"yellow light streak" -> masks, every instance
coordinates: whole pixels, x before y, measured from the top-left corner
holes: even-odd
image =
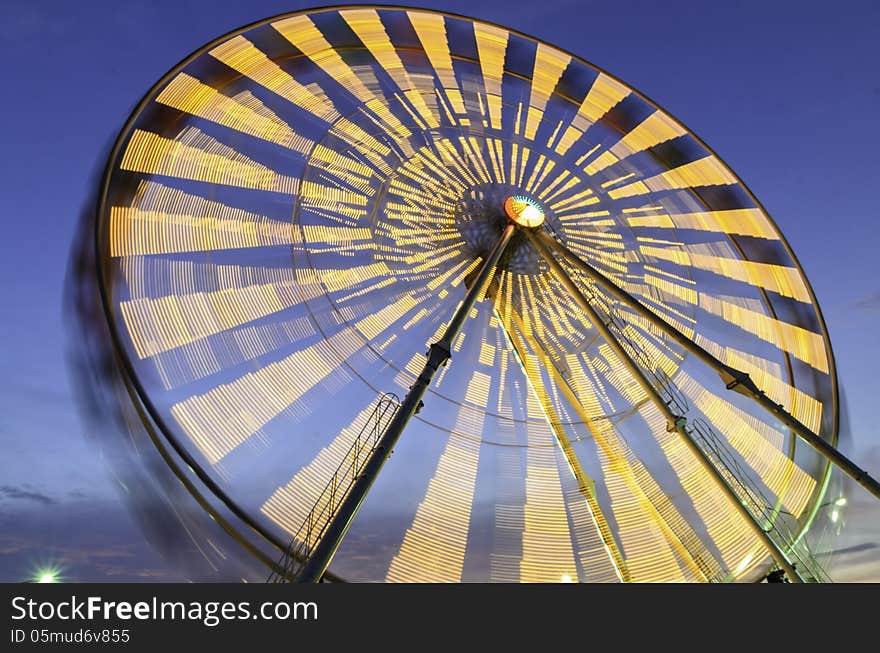
[[[715,273],[722,276],[779,293],[784,296],[793,298],[809,304],[811,300],[799,270],[793,267],[749,261],[731,257],[716,255],[710,245],[697,245],[683,246],[684,249],[656,247],[648,245],[640,245],[639,249],[646,256],[662,259],[684,266],[692,266]]]
[[[296,81],[243,36],[236,36],[212,49],[208,54],[250,79],[310,113],[329,123],[334,122],[341,116],[323,92],[315,93],[309,88]]]
[[[508,39],[508,32],[492,26],[480,23],[474,23],[473,27],[478,51],[485,93],[485,97],[489,112],[487,127],[494,129],[502,129],[502,83],[504,62]]]
[[[281,119],[247,90],[231,98],[221,93],[212,87],[185,73],[180,73],[168,84],[156,98],[156,102],[163,104],[241,132],[245,133],[303,154],[309,151],[314,144],[312,140],[297,134]]]
[[[252,160],[231,148],[222,144],[195,128],[187,128],[174,140],[162,137],[156,134],[138,129],[135,130],[127,146],[120,165],[121,169],[150,174],[155,174],[216,184],[258,189],[293,195],[297,192],[298,178],[283,175]]]
[[[335,48],[329,44],[308,15],[297,15],[272,23],[272,27],[309,58],[328,75],[339,82],[358,99],[365,104],[368,110],[378,117],[391,135],[399,139],[406,139],[411,133],[389,109],[386,101],[374,95],[370,88],[380,88],[378,82],[372,74],[361,68],[356,72],[346,64]],[[367,78],[366,84],[361,75]]]
[[[355,441],[368,422],[375,409],[374,405],[370,404],[359,412],[352,422],[347,426],[316,454],[312,460],[300,470],[283,486],[277,488],[266,502],[261,506],[260,511],[281,527],[290,535],[296,535],[311,510],[314,509],[314,515],[322,519],[316,521],[315,528],[319,531],[332,515],[327,504],[330,498],[329,493],[321,497],[322,492],[336,470],[345,462],[344,469],[349,470],[354,469],[354,459],[345,457],[347,453],[353,457],[352,447]],[[360,455],[362,464],[368,450],[366,441]],[[308,545],[313,546],[317,543],[313,534]]]
[[[797,518],[801,515],[816,485],[814,479],[780,451],[780,434],[711,392],[682,370],[674,380],[712,424],[718,425],[718,429],[775,496],[779,497],[786,509]]]
[[[617,189],[610,190],[608,194],[613,199],[617,199],[667,190],[718,185],[734,185],[739,183],[735,176],[716,158],[712,156],[708,156],[672,169],[647,179],[630,184]]]
[[[291,225],[276,221],[268,217],[232,207],[153,182],[140,182],[131,206],[114,206],[110,208],[109,240],[111,256],[116,257],[289,245],[293,242]]]
[[[630,94],[630,90],[623,85],[604,74],[600,72],[578,110],[576,115],[560,140],[556,148],[556,152],[561,155],[565,155],[573,144],[582,137],[589,127],[602,117],[614,106]]]
[[[789,353],[824,373],[828,373],[828,361],[823,337],[819,334],[773,318],[765,314],[734,303],[734,298],[716,298],[700,293],[699,306],[710,313],[720,317],[731,324],[739,327]]]
[[[423,91],[433,93],[433,86],[420,88],[413,80],[424,80],[423,76],[410,76],[389,38],[375,9],[351,9],[338,12],[358,36],[379,63],[403,91],[405,96],[415,107],[422,122],[429,128],[437,128],[439,124],[436,113],[428,107],[422,94]]]
[[[823,404],[809,394],[783,380],[782,368],[779,364],[728,346],[722,346],[710,340],[702,334],[696,334],[694,339],[697,344],[710,352],[725,363],[749,374],[759,388],[775,401],[786,406],[788,411],[814,432],[818,432],[821,426],[822,410]],[[777,443],[777,449],[782,445],[781,441]]]
[[[571,57],[542,43],[538,43],[536,51],[533,74],[531,82],[531,96],[529,101],[525,131],[526,138],[533,141],[542,118],[549,98],[553,92],[560,77],[571,61]]]
[[[662,214],[650,216],[628,217],[627,222],[634,227],[649,227],[691,229],[712,232],[749,236],[774,240],[778,240],[778,236],[774,231],[766,215],[759,209],[732,209],[734,210],[699,212],[680,214]]]
[[[536,401],[542,417],[551,430],[557,445],[563,453],[566,464],[577,484],[577,494],[584,501],[560,499],[568,506],[570,523],[565,529],[579,546],[575,553],[592,580],[598,578],[614,581],[628,578],[626,566],[596,497],[594,481],[585,473],[546,390],[540,374],[541,364],[540,357],[527,352],[524,342],[528,328],[516,313],[507,309],[504,318],[496,311],[502,334],[508,342],[525,378],[529,393]],[[539,554],[531,563],[526,560],[527,546],[523,539],[523,561],[521,565],[521,580],[552,580],[553,571],[565,571],[555,567],[548,567],[549,556],[542,561]],[[531,447],[527,454],[529,462],[534,451],[544,451],[539,448],[541,441],[536,439],[537,429],[529,427],[528,436]],[[530,511],[527,498],[521,530],[528,526]],[[565,549],[563,555],[567,561],[572,542],[570,538],[566,544],[557,544]],[[550,496],[543,494],[535,500],[551,500]],[[506,319],[510,327],[503,326]],[[543,533],[545,538],[550,537],[549,533]],[[560,472],[557,462],[557,477]],[[555,482],[550,489],[555,490]],[[532,339],[533,348],[537,346]]]
[[[456,115],[462,115],[466,113],[460,89],[454,73],[452,60],[448,44],[444,18],[441,15],[410,10],[407,14],[442,87],[445,91]]]
[[[685,130],[670,117],[661,111],[656,111],[629,132],[605,154],[607,158],[600,157],[586,168],[589,174],[594,174],[619,161],[639,152],[646,150],[659,144],[685,134]]]
[[[386,578],[390,582],[460,582],[465,558],[480,450],[480,445],[464,438],[450,437],[440,457],[432,479],[400,546],[389,567]],[[482,411],[462,406],[455,422],[454,431],[472,434],[482,433],[484,416]],[[466,398],[477,405],[485,406],[488,399],[489,377],[476,371],[467,387]]]
[[[245,375],[230,383],[221,385],[201,395],[197,395],[174,405],[170,411],[210,464],[215,464],[328,376],[342,364],[333,350],[330,341],[321,341],[313,346]]]
[[[745,519],[737,512],[709,474],[701,465],[677,432],[668,430],[666,419],[653,404],[647,404],[639,411],[666,455],[668,461],[675,471],[684,490],[689,495],[698,514],[705,525],[711,540],[718,549],[726,567],[733,570],[754,546],[755,537]]]

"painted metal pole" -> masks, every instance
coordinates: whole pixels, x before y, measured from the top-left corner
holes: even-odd
[[[789,413],[784,407],[770,399],[755,383],[748,374],[726,364],[663,319],[596,269],[548,234],[542,232],[535,234],[543,245],[560,253],[573,265],[582,271],[608,291],[666,333],[677,343],[717,372],[727,388],[750,398],[772,414],[821,455],[825,457],[880,500],[880,483]]]
[[[801,578],[784,553],[768,535],[756,518],[743,503],[730,485],[685,428],[686,421],[683,416],[675,415],[641,369],[610,331],[606,322],[601,318],[564,269],[545,245],[543,239],[534,231],[525,231],[531,243],[548,264],[556,277],[566,288],[573,298],[618,357],[667,420],[669,430],[677,432],[691,452],[746,522],[792,582],[802,582]]]
[[[630,582],[630,576],[626,563],[609,528],[603,512],[596,499],[595,482],[585,471],[567,435],[553,406],[543,400],[537,390],[537,386],[542,383],[541,378],[533,381],[529,369],[526,365],[526,350],[524,342],[527,338],[521,318],[511,309],[510,318],[513,323],[511,329],[507,328],[500,314],[496,311],[500,328],[521,361],[523,371],[537,401],[542,405],[546,420],[553,433],[578,485],[578,490],[586,503],[608,556],[621,582]],[[583,410],[568,386],[566,381],[555,367],[549,355],[540,343],[532,341],[531,345],[542,360],[547,371],[576,411]]]
[[[422,399],[438,369],[450,359],[453,343],[460,332],[471,310],[487,284],[498,262],[510,241],[516,227],[513,223],[508,223],[501,235],[484,261],[476,279],[452,318],[439,341],[431,345],[427,354],[428,359],[414,384],[410,389],[364,466],[361,473],[333,516],[318,544],[308,555],[303,567],[295,579],[299,583],[314,583],[320,581],[359,510],[367,494],[410,420],[422,406]]]

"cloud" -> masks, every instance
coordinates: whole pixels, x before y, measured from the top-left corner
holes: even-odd
[[[4,382],[0,386],[4,396],[13,396],[36,404],[45,405],[49,402],[56,404],[63,404],[72,402],[72,396],[70,391],[63,382],[51,383]]]
[[[859,299],[854,302],[853,307],[860,310],[871,311],[875,311],[880,310],[880,292],[874,292]]]
[[[38,512],[26,504],[19,504],[7,513],[0,513],[0,582],[20,582],[31,577],[36,569],[48,565],[59,567],[65,582],[90,582],[183,581],[188,579],[176,567],[159,557],[140,533],[123,506],[106,502],[52,500],[54,504]],[[0,487],[0,493],[7,494],[4,487]]]
[[[57,503],[54,499],[46,495],[39,492],[18,487],[5,485],[0,487],[0,497],[12,500],[31,501],[45,505],[51,505]]]
[[[841,555],[857,553],[877,548],[877,544],[873,542],[866,542],[830,551],[827,555]]]

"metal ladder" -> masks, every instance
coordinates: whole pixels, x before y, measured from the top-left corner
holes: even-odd
[[[284,583],[294,581],[323,535],[327,525],[331,520],[357,478],[370,454],[374,451],[379,440],[400,405],[399,397],[392,393],[383,393],[339,465],[323,489],[301,525],[291,539],[289,546],[283,553],[267,579],[266,583]]]
[[[767,533],[780,548],[787,553],[805,582],[831,582],[830,578],[808,548],[804,540],[798,541],[796,531],[797,523],[793,517],[780,512],[775,515],[770,502],[758,485],[754,483],[734,458],[715,430],[705,420],[697,419],[689,421],[688,431],[736,492],[742,502],[759,521]]]
[[[803,538],[799,539],[796,532],[798,524],[794,517],[781,512],[774,513],[772,505],[763,492],[740,465],[727,445],[711,425],[701,418],[687,420],[686,430],[709,458],[749,511],[778,546],[789,555],[803,579],[808,582],[831,582],[830,578],[808,548]],[[618,338],[633,358],[648,374],[649,380],[675,414],[683,417],[691,411],[685,396],[667,374],[658,366],[654,365],[642,347],[625,332],[626,323],[613,305],[606,304],[588,290],[589,294],[597,306],[602,307],[608,318],[608,326],[616,331]],[[717,575],[709,580],[722,580]]]
[[[685,396],[661,367],[653,364],[650,358],[638,342],[626,333],[626,323],[613,305],[608,304],[595,294],[587,283],[583,285],[584,293],[593,303],[599,313],[607,317],[607,326],[615,331],[618,339],[629,354],[646,372],[649,380],[670,408],[678,414],[683,414],[689,411],[689,405]],[[719,566],[695,532],[689,530],[675,533],[694,562],[708,582],[722,582],[725,575],[723,568]]]

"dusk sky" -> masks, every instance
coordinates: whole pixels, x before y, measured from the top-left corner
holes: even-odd
[[[0,52],[6,65],[2,121],[4,234],[2,245],[0,391],[0,582],[26,580],[41,564],[60,564],[67,579],[82,581],[183,580],[185,575],[150,549],[92,441],[87,438],[71,386],[66,354],[73,332],[62,311],[66,269],[81,207],[91,193],[108,147],[141,96],[177,62],[212,39],[256,20],[313,6],[306,2],[199,0],[101,1],[5,0],[0,6]],[[880,6],[871,1],[811,2],[752,0],[735,2],[545,0],[533,3],[511,0],[413,2],[407,4],[464,14],[517,29],[565,49],[610,72],[658,103],[711,146],[754,192],[786,236],[813,286],[828,326],[850,419],[841,448],[874,477],[880,477],[880,428],[878,324],[880,317],[880,277],[877,273],[880,124],[880,42],[877,38]],[[852,488],[842,537],[831,547],[844,550],[831,569],[834,579],[880,581],[880,506],[861,489]]]

